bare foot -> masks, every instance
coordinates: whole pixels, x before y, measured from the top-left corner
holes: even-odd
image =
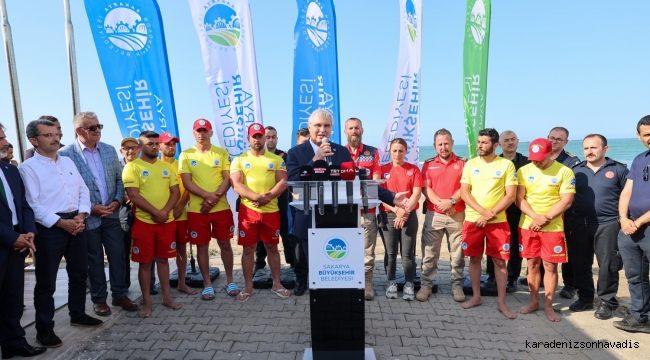
[[[519,313],[524,314],[526,314],[534,312],[538,310],[539,310],[539,303],[532,303],[532,302],[527,305],[519,309]]]
[[[561,318],[559,316],[554,310],[552,307],[546,307],[545,310],[546,315],[548,319],[552,322],[560,322]]]
[[[151,313],[151,305],[148,306],[143,304],[142,310],[138,313],[138,316],[142,318],[146,318],[150,317]]]
[[[173,299],[168,301],[164,300],[163,299],[162,305],[171,309],[176,310],[180,309],[182,306],[182,304],[175,302],[174,303]]]
[[[468,309],[473,307],[478,306],[482,304],[482,301],[480,297],[477,297],[479,298],[473,296],[471,299],[461,304],[461,307],[465,309]]]
[[[505,305],[501,306],[502,305],[497,305],[497,309],[503,313],[507,318],[511,319],[515,319],[517,315],[516,314],[516,313],[512,311]]]
[[[177,291],[191,295],[196,295],[198,292],[195,290],[185,285],[186,286],[180,286],[180,284],[177,288]]]

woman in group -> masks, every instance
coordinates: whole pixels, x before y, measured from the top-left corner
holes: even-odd
[[[389,282],[386,294],[387,298],[397,299],[396,268],[396,260],[399,244],[401,243],[402,264],[405,277],[405,284],[403,290],[403,299],[408,300],[414,300],[414,287],[413,283],[416,270],[415,256],[416,238],[418,230],[418,221],[417,212],[423,181],[419,168],[404,161],[408,150],[406,141],[401,138],[395,138],[390,144],[391,162],[381,167],[382,179],[387,180],[381,186],[395,193],[406,191],[409,198],[409,208],[394,207],[384,203],[380,207],[381,222],[384,226],[383,232],[387,257],[387,277]]]

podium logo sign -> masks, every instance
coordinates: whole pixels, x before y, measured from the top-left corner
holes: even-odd
[[[331,259],[336,261],[344,259],[348,253],[348,246],[347,242],[343,239],[336,237],[328,240],[325,244],[325,252],[327,256]]]

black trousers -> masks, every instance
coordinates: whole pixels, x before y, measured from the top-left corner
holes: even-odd
[[[307,282],[308,278],[309,271],[308,258],[308,239],[302,239],[296,236],[292,236],[291,238],[295,239],[294,245],[295,247],[295,251],[294,272],[297,282]]]
[[[293,268],[295,265],[295,244],[296,240],[292,238],[293,236],[288,233],[288,199],[283,195],[278,198],[278,204],[280,215],[280,235],[284,250],[285,262]],[[255,253],[255,266],[258,268],[264,268],[266,265],[267,252],[264,244],[258,240]]]
[[[573,238],[574,231],[573,227],[576,222],[575,217],[569,215],[565,215],[564,219],[565,237],[567,245],[567,250],[568,262],[561,264],[562,275],[564,286],[576,287],[575,281],[574,266],[574,259],[577,254],[581,252],[581,249],[577,245]]]
[[[520,218],[519,216],[508,214],[507,219],[510,231],[510,258],[507,262],[508,277],[508,281],[516,281],[520,275],[522,266],[522,259],[519,254],[519,233],[518,229]],[[494,278],[494,264],[491,256],[487,256],[487,261],[486,270],[489,277]]]
[[[35,245],[37,249],[35,256],[36,264],[35,268],[36,284],[34,291],[34,302],[36,313],[36,326],[37,331],[53,329],[55,324],[53,320],[55,309],[53,295],[56,289],[56,280],[60,262],[64,256],[66,260],[66,268],[68,276],[68,307],[71,320],[85,315],[86,289],[86,280],[88,276],[88,255],[86,233],[84,232],[74,236],[62,229],[57,227],[47,228],[37,223],[38,234],[35,238]]]
[[[572,240],[579,251],[573,252],[573,260],[575,285],[579,298],[588,302],[593,302],[595,290],[592,270],[594,253],[599,267],[597,285],[597,293],[600,299],[615,308],[619,305],[618,300],[614,297],[617,293],[619,284],[619,272],[623,265],[618,246],[618,237],[620,225],[616,220],[603,224],[587,224],[576,219],[572,219]]]
[[[122,230],[124,247],[125,259],[125,282],[127,289],[131,286],[130,269],[130,263],[132,239],[132,232],[130,227],[128,231]]]
[[[0,345],[4,349],[16,349],[26,345],[25,332],[20,323],[21,318],[23,314],[24,296],[24,255],[17,251],[7,249],[8,253],[7,260],[0,264]]]

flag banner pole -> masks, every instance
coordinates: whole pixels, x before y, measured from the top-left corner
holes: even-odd
[[[405,140],[408,147],[405,161],[418,166],[419,158],[419,131],[421,88],[421,51],[422,29],[422,0],[398,0],[400,8],[400,37],[398,59],[398,64],[389,117],[379,148],[380,154],[380,163],[385,164],[391,161],[389,147],[392,140],[396,138],[401,138]]]
[[[117,2],[110,0],[85,0],[85,7],[108,91],[122,136],[137,138],[142,131],[148,130],[160,133],[167,131],[177,136],[179,135],[162,20],[156,0],[132,0],[128,2]]]
[[[7,13],[5,0],[0,0],[0,7],[1,23],[8,69],[12,98],[12,103],[14,111],[16,129],[17,133],[18,149],[19,147],[18,159],[22,162],[26,148],[25,145],[25,133],[22,110],[19,86],[18,81],[12,35]]]
[[[214,116],[214,128],[222,147],[227,150],[232,158],[248,150],[249,146],[247,131],[248,126],[255,122],[263,124],[261,101],[259,91],[252,21],[248,0],[218,0],[214,1],[188,0],[194,25],[200,41],[206,78],[211,98]]]
[[[491,8],[491,0],[467,0],[467,8],[463,57],[463,93],[465,126],[470,159],[477,156],[477,144],[478,132],[485,127],[486,95],[487,85]]]
[[[77,69],[75,47],[73,24],[72,25],[69,0],[64,0],[65,24],[66,41],[68,60],[70,80],[72,103],[73,116],[80,112],[80,105],[79,101]]]
[[[324,109],[330,112],[333,118],[331,141],[340,144],[340,124],[338,70],[335,8],[332,0],[297,0],[298,15],[294,31],[294,40],[295,44],[294,55],[293,90],[293,121],[292,134],[296,133],[299,129],[308,127],[308,119],[311,113],[318,109]],[[296,139],[292,135],[292,146],[296,145]]]

